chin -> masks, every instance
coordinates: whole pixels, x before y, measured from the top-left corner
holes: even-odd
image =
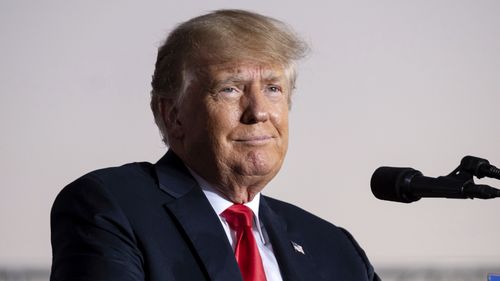
[[[250,151],[244,159],[245,161],[242,165],[242,170],[243,174],[250,176],[269,176],[273,177],[278,171],[281,166],[282,161],[278,160],[281,158],[275,155],[271,155],[268,153],[264,153],[256,151]]]

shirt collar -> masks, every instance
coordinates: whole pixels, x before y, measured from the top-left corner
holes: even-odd
[[[222,218],[221,213],[234,204],[234,203],[230,201],[217,189],[196,173],[191,169],[187,167],[190,172],[200,186],[205,195],[213,208],[219,217]],[[261,196],[260,192],[255,195],[252,201],[245,203],[244,205],[250,208],[254,215],[254,224],[259,227],[256,227],[263,242],[265,241],[263,233],[262,226],[259,216],[260,196]]]

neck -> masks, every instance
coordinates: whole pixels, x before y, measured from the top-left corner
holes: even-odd
[[[224,187],[216,186],[217,190],[223,194],[227,199],[236,204],[243,204],[252,201],[255,197],[263,188],[258,188],[242,186],[230,187]]]
[[[217,162],[203,161],[204,166],[200,167],[197,161],[189,161],[193,159],[188,157],[180,151],[176,151],[172,145],[171,147],[173,150],[189,169],[212,186],[230,201],[236,204],[242,204],[252,201],[257,194],[262,191],[267,184],[273,177],[268,174],[266,175],[244,175],[232,168],[224,165],[217,165]]]
[[[202,186],[208,186],[218,192],[220,196],[224,197],[228,200],[236,204],[243,204],[252,201],[259,192],[264,188],[265,184],[260,184],[260,182],[255,182],[255,177],[252,177],[245,180],[241,176],[237,179],[232,178],[232,177],[214,180],[194,170],[194,168],[189,166],[190,165],[185,164],[188,168],[191,173]]]

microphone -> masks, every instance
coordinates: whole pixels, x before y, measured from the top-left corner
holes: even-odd
[[[464,180],[458,177],[444,176],[433,178],[424,176],[420,171],[407,167],[380,167],[373,174],[371,180],[371,189],[376,198],[380,199],[405,203],[409,203],[417,201],[424,197],[432,197],[457,198],[464,199],[469,198],[471,199],[476,198],[487,199],[500,197],[500,190],[494,188],[487,185],[477,185],[473,183],[472,175],[470,180]],[[485,164],[478,163],[478,168]]]

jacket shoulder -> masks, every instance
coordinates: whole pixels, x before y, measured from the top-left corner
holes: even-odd
[[[146,162],[135,162],[133,163],[128,163],[121,166],[102,168],[89,172],[78,178],[66,186],[60,193],[64,193],[68,190],[83,188],[87,186],[91,186],[105,188],[112,192],[115,188],[125,189],[133,185],[138,182],[144,183],[146,181],[150,181],[154,180],[153,164]]]
[[[131,163],[128,163],[121,166],[104,168],[92,171],[88,173],[81,177],[82,178],[90,177],[100,181],[104,183],[131,181],[142,180],[145,178],[151,178],[153,175],[153,164],[146,162],[135,162]]]
[[[142,265],[144,261],[141,251],[138,247],[136,236],[127,214],[127,200],[131,201],[134,182],[141,177],[147,178],[148,163],[134,163],[118,167],[102,169],[91,172],[77,179],[65,187],[58,195],[51,209],[51,238],[53,253],[53,260],[51,274],[51,280],[74,280],[75,276],[86,276],[91,280],[143,280],[143,272]],[[138,278],[132,279],[131,275]],[[126,193],[130,194],[123,197]],[[122,190],[126,192],[118,192]]]
[[[139,163],[131,163],[116,167],[105,168],[92,171],[78,178],[63,188],[59,193],[55,199],[51,210],[52,214],[58,210],[81,209],[87,209],[96,211],[100,208],[106,210],[112,205],[113,207],[124,206],[135,198],[142,197],[144,193],[148,193],[147,190],[153,191],[157,185],[153,170],[153,164],[145,162]]]

